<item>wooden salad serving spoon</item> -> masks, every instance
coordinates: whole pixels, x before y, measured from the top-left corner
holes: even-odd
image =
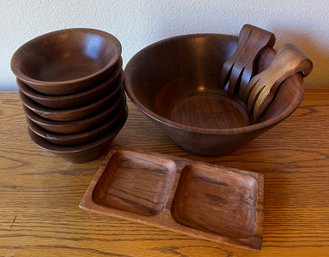
[[[248,84],[255,72],[255,64],[260,53],[264,48],[271,47],[275,44],[275,38],[274,34],[270,32],[254,26],[249,24],[245,24],[242,28],[239,35],[238,41],[238,45],[236,50],[232,57],[227,60],[224,64],[221,71],[220,78],[220,84],[223,89],[228,83],[228,88],[227,92],[232,96],[233,95],[239,96],[245,91]]]
[[[234,96],[238,98],[246,104],[250,116],[256,121],[266,109],[273,99],[279,87],[285,79],[297,73],[301,73],[305,77],[311,72],[313,65],[310,59],[295,46],[291,44],[286,44],[280,49],[272,63],[267,69],[257,75],[255,74],[257,61],[260,54],[265,48],[272,48],[275,42],[275,35],[270,32],[252,25],[247,24],[242,27],[239,35],[238,44],[236,51],[223,65],[220,76],[220,84],[221,88],[226,88],[229,96]]]
[[[252,78],[248,85],[248,94],[243,99],[247,105],[249,113],[252,114],[254,120],[258,119],[273,99],[280,85],[289,77],[299,72],[304,78],[311,73],[313,66],[312,61],[306,57],[304,53],[300,51],[297,47],[291,44],[285,44],[278,52],[275,58],[269,67],[265,70]]]

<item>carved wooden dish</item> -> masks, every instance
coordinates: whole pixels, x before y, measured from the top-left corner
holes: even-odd
[[[75,28],[56,31],[45,34],[35,38],[22,45],[14,54],[11,60],[11,68],[16,77],[37,91],[49,95],[66,95],[83,91],[89,89],[110,76],[114,65],[120,59],[121,53],[121,43],[112,35],[100,30],[83,28]]]
[[[124,125],[128,116],[128,107],[125,112],[116,123],[116,124],[113,128],[109,133],[105,133],[102,137],[96,139],[91,142],[83,144],[72,146],[62,146],[51,143],[46,140],[28,128],[28,132],[30,137],[33,142],[41,148],[59,156],[68,161],[74,163],[82,163],[91,161],[97,158],[107,150],[116,136],[120,131]]]
[[[243,63],[247,62],[246,67],[252,67],[252,71],[245,69],[235,59],[233,67],[231,61],[229,66],[230,76],[221,74],[222,67],[233,57],[238,47],[238,37],[219,34],[197,34],[179,36],[163,40],[146,47],[133,56],[126,66],[125,71],[125,88],[129,97],[143,113],[162,129],[169,137],[186,150],[194,154],[210,156],[218,156],[228,154],[242,146],[285,119],[294,112],[303,99],[303,77],[300,73],[289,76],[277,90],[273,99],[255,121],[249,111],[245,102],[235,92],[240,87],[235,87],[231,90],[224,87],[226,82],[222,77],[239,84],[241,77],[248,77],[244,83],[249,79],[251,75],[260,73],[269,67],[276,55],[276,51],[271,47],[263,47],[272,45],[271,35],[256,50],[249,63],[248,58],[243,59]],[[259,42],[258,37],[252,42]],[[266,32],[262,31],[260,37]],[[252,29],[248,25],[246,29]],[[249,72],[241,72],[245,70]]]
[[[114,114],[125,108],[126,104],[126,99],[125,94],[122,99],[121,99],[115,103],[96,114],[88,118],[76,121],[52,121],[42,117],[27,108],[23,106],[23,108],[27,118],[33,121],[33,122],[47,131],[59,134],[75,134],[85,132],[102,124],[112,118]]]
[[[17,80],[17,84],[21,92],[28,97],[37,103],[45,107],[56,109],[61,109],[76,108],[88,105],[99,100],[111,92],[115,91],[121,85],[123,80],[122,63],[122,59],[115,65],[113,72],[110,77],[101,83],[93,85],[91,89],[83,91],[78,93],[67,95],[46,95],[38,92],[31,88],[26,84],[18,79]]]
[[[112,148],[87,189],[80,203],[80,208],[125,219],[213,241],[257,249],[261,248],[262,236],[263,206],[263,175],[256,173],[193,161],[171,156],[138,152],[122,149]]]
[[[101,99],[87,105],[81,107],[69,109],[54,109],[45,107],[35,102],[21,92],[19,94],[24,106],[38,115],[46,119],[54,121],[62,121],[64,122],[75,121],[88,118],[100,112],[109,106],[115,105],[123,98],[124,94],[123,88],[120,86],[114,91],[107,94]]]
[[[116,126],[117,121],[121,118],[126,115],[127,107],[126,108],[118,109],[117,110],[110,119],[103,123],[87,131],[81,133],[71,134],[59,134],[50,132],[44,129],[36,124],[31,120],[27,117],[26,117],[29,128],[36,134],[49,142],[57,145],[66,146],[74,146],[88,143],[92,141],[102,137],[107,134],[110,134]]]

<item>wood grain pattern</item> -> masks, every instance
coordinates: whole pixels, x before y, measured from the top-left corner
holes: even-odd
[[[176,167],[173,161],[163,158],[157,158],[147,159],[142,155],[131,153],[112,151],[106,162],[100,168],[98,174],[95,175],[94,182],[91,182],[93,188],[85,193],[85,206],[83,203],[82,207],[90,206],[95,203],[106,208],[113,208],[121,211],[144,216],[157,216],[162,212],[166,205],[174,180],[176,172]]]
[[[16,82],[21,92],[28,97],[37,103],[45,107],[56,109],[63,109],[76,108],[80,107],[85,106],[102,98],[107,94],[114,91],[122,84],[123,80],[122,61],[121,57],[120,60],[114,65],[113,70],[110,77],[98,84],[94,84],[92,88],[75,94],[65,95],[48,95],[42,94],[34,90],[27,85],[23,82],[18,79],[17,78]]]
[[[26,116],[26,120],[30,129],[36,134],[49,142],[53,144],[65,146],[75,146],[89,143],[107,134],[116,127],[117,122],[124,116],[127,108],[124,104],[121,104],[123,106],[120,110],[120,105],[116,108],[111,118],[107,120],[104,124],[99,124],[92,129],[81,133],[73,134],[59,134],[50,132],[44,129],[35,123]],[[121,101],[125,103],[124,99]]]
[[[295,46],[291,44],[285,44],[278,52],[270,66],[267,69],[253,77],[248,85],[242,100],[247,104],[248,110],[252,115],[254,120],[257,120],[262,114],[274,98],[279,87],[286,79],[295,74],[300,74],[305,78],[312,71],[313,65],[312,61],[306,57],[306,55]]]
[[[223,88],[227,86],[227,90],[230,95],[234,94],[240,97],[246,89],[250,80],[255,73],[257,65],[258,58],[262,50],[269,47],[273,47],[275,43],[275,36],[273,33],[249,24],[245,24],[241,29],[239,35],[238,44],[237,48],[235,52],[224,64],[221,70],[220,78],[220,82],[219,86]]]
[[[304,91],[303,80],[299,75],[293,75],[286,80],[273,100],[262,115],[257,121],[253,121],[248,113],[246,106],[240,99],[228,95],[225,88],[220,88],[220,69],[236,49],[237,37],[219,34],[193,34],[191,35],[183,35],[162,40],[144,48],[132,57],[125,68],[125,89],[132,102],[168,135],[175,142],[191,153],[206,156],[221,156],[230,154],[234,151],[290,116],[301,103]],[[259,54],[254,68],[261,72],[270,65],[276,54],[275,49],[268,47]],[[265,33],[269,43],[272,33],[257,31],[257,35],[262,39]],[[242,60],[247,56],[242,55]]]
[[[53,133],[65,135],[70,134],[76,134],[84,132],[89,131],[98,126],[113,118],[113,116],[117,109],[124,109],[126,105],[126,97],[122,97],[121,100],[117,101],[107,108],[88,118],[82,120],[76,121],[52,121],[44,118],[38,115],[32,111],[25,107],[23,107],[26,115],[27,119],[29,119],[39,126],[48,131]]]
[[[128,115],[128,109],[126,109],[119,118],[113,125],[108,132],[96,139],[86,143],[73,146],[67,146],[57,145],[49,142],[37,134],[28,126],[28,133],[32,141],[42,149],[48,151],[57,155],[70,162],[75,163],[80,163],[89,162],[96,159],[100,156],[104,154],[112,143],[114,139],[120,131],[124,125],[127,119]]]
[[[189,154],[176,145],[129,102],[130,115],[125,126],[115,140],[117,145],[179,156],[262,173],[265,177],[265,195],[263,239],[263,247],[261,251],[246,250],[185,236],[155,228],[101,215],[90,214],[79,209],[78,204],[103,159],[84,164],[71,164],[46,151],[42,151],[30,141],[26,132],[27,127],[20,101],[16,93],[0,93],[1,142],[0,159],[0,256],[40,256],[49,257],[58,256],[101,257],[112,256],[116,257],[147,256],[181,257],[192,256],[238,256],[255,257],[328,256],[329,252],[329,146],[328,141],[329,89],[313,89],[307,90],[302,105],[290,118],[229,156],[218,158],[197,157]]]
[[[260,249],[262,244],[264,180],[262,174],[194,161],[170,155],[163,155],[147,152],[133,151],[129,149],[113,147],[109,152],[87,189],[80,203],[80,208],[97,213],[108,215],[161,228],[195,237],[246,248]]]
[[[123,97],[124,93],[123,87],[119,86],[115,91],[105,94],[104,93],[104,97],[90,104],[76,108],[68,109],[55,109],[44,107],[30,99],[21,92],[19,94],[24,106],[28,109],[32,111],[36,114],[46,119],[53,121],[59,121],[66,122],[77,121],[90,118],[96,115],[100,112],[104,110],[107,106],[116,105],[120,102]]]
[[[11,68],[16,77],[35,90],[46,95],[67,95],[80,92],[92,88],[112,75],[114,65],[120,59],[122,49],[119,41],[112,35],[100,30],[83,28],[74,28],[50,32],[32,39],[21,46],[14,54],[11,60]]]

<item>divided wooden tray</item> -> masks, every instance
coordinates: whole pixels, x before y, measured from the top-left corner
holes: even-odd
[[[232,244],[243,247],[260,249],[262,240],[263,206],[263,175],[256,173],[184,159],[172,156],[140,152],[119,148],[112,148],[87,189],[80,203],[80,208],[95,212],[104,214],[158,227],[196,237],[218,242]]]

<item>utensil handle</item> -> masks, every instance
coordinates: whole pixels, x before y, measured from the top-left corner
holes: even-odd
[[[298,73],[305,77],[312,71],[313,65],[312,61],[306,57],[306,55],[302,52],[295,46],[291,44],[286,44],[280,49],[272,63],[269,68],[255,76],[250,82],[248,88],[250,95],[248,99],[248,108],[249,112],[253,111],[253,116],[256,121],[259,118],[269,104],[273,100],[274,96],[282,82],[292,75]]]
[[[242,28],[239,35],[237,50],[230,59],[226,61],[222,69],[220,77],[220,82],[222,87],[229,83],[228,89],[228,93],[232,95],[237,91],[244,91],[254,73],[255,60],[256,60],[259,54],[264,48],[273,46],[275,42],[275,35],[270,32],[255,26],[249,24],[245,24]],[[244,93],[243,92],[239,92],[239,95]]]

